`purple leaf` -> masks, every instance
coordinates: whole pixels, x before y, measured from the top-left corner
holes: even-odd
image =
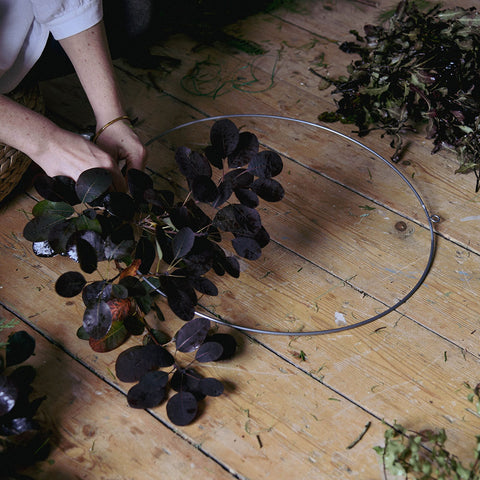
[[[259,199],[258,195],[249,188],[236,188],[234,191],[236,196],[240,203],[248,207],[252,208],[256,208],[259,204]]]
[[[81,173],[75,185],[75,190],[78,197],[82,203],[90,203],[106,192],[112,184],[112,175],[108,170],[96,167],[87,170]]]
[[[165,387],[168,380],[168,375],[166,372],[156,371],[145,373],[139,383],[135,385],[128,391],[127,400],[130,407],[134,408],[145,409],[152,408],[160,404],[165,397],[166,393]]]
[[[184,257],[192,248],[194,244],[195,239],[195,235],[191,228],[187,227],[183,227],[178,231],[173,239],[172,243],[173,253],[175,258],[178,259]]]
[[[15,386],[5,375],[0,375],[0,416],[7,414],[14,407],[17,400],[18,394],[17,388]]]
[[[231,154],[237,146],[239,141],[239,133],[238,129],[233,122],[227,119],[223,119],[215,122],[210,131],[210,140],[215,151],[218,152],[221,157],[224,158]]]
[[[273,179],[269,178],[259,178],[251,185],[251,189],[259,196],[263,199],[270,202],[275,202],[279,201],[283,199],[285,193],[283,188],[281,184],[277,181]]]
[[[58,295],[68,298],[73,297],[80,293],[86,284],[86,280],[83,275],[79,272],[66,272],[60,276],[57,280],[55,284],[55,290]]]
[[[147,274],[150,270],[156,256],[156,252],[154,244],[149,239],[145,237],[141,237],[138,242],[136,247],[135,254],[135,258],[141,260],[140,266],[138,270],[143,274]]]
[[[200,392],[205,395],[214,397],[219,396],[224,393],[224,387],[222,383],[218,380],[214,378],[204,378],[199,381],[199,386]]]
[[[250,132],[242,132],[239,136],[238,144],[234,152],[228,156],[228,164],[230,168],[234,168],[241,167],[245,165],[250,162],[253,157],[257,154],[259,148],[259,144],[258,140],[256,136]]]
[[[206,157],[200,153],[193,151],[187,147],[180,147],[176,150],[175,159],[181,173],[189,180],[191,180],[198,176],[204,176],[211,177],[212,173],[211,167]]]
[[[198,175],[190,183],[191,190],[194,198],[198,201],[206,203],[210,203],[215,201],[218,196],[218,190],[216,185],[210,177],[202,175]]]
[[[201,345],[196,354],[195,358],[198,362],[203,363],[219,360],[223,353],[223,348],[221,344],[211,341],[213,342],[208,342]]]
[[[254,209],[238,204],[233,204],[225,207],[218,211],[213,220],[213,224],[221,230],[231,232],[235,235],[249,234],[253,235],[258,232],[261,227],[261,221],[259,213]]]
[[[252,160],[249,164],[248,169],[257,176],[263,178],[270,178],[278,175],[282,171],[283,167],[283,163],[281,157],[275,152],[266,150],[258,153]]]
[[[153,181],[151,177],[146,173],[138,169],[130,168],[127,172],[127,181],[130,192],[135,201],[141,203],[144,201],[144,197],[145,191],[149,189],[153,189]]]
[[[231,358],[235,354],[237,347],[237,343],[235,339],[232,335],[225,333],[216,333],[206,338],[205,343],[210,342],[215,342],[220,344],[223,348],[223,352],[221,356],[218,360],[223,360]]]
[[[187,323],[177,332],[175,340],[177,350],[184,353],[192,352],[202,344],[206,337],[210,328],[210,321],[204,318],[197,317]]]
[[[240,274],[240,265],[238,261],[235,257],[231,256],[224,258],[223,263],[224,264],[222,264],[226,272],[231,276],[235,278],[239,278]]]
[[[145,374],[156,369],[173,365],[174,359],[172,355],[162,346],[154,344],[133,346],[121,353],[118,357],[116,363],[116,375],[119,380],[125,382],[132,382],[140,380]]]
[[[112,315],[109,305],[104,301],[100,301],[88,307],[85,310],[83,318],[83,327],[88,334],[95,339],[101,339],[107,334],[112,324]]]
[[[177,426],[185,426],[191,423],[196,417],[198,410],[198,405],[195,396],[191,393],[182,391],[171,397],[167,403],[166,409],[168,418]]]
[[[218,289],[214,283],[208,279],[204,277],[194,277],[190,279],[194,288],[199,292],[206,295],[213,296],[218,296]]]
[[[238,255],[249,260],[257,260],[261,255],[261,248],[257,241],[252,238],[239,236],[232,240],[232,245]]]

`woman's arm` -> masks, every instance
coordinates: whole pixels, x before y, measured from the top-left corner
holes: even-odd
[[[17,149],[24,152],[50,176],[59,175],[65,175],[77,179],[81,172],[92,167],[102,167],[111,171],[117,188],[124,188],[124,182],[118,167],[117,163],[111,155],[81,136],[62,129],[42,115],[27,108],[15,102],[4,95],[0,95],[0,110],[1,114],[0,131],[0,141]]]
[[[98,167],[107,168],[112,172],[117,188],[125,188],[125,184],[118,166],[118,160],[127,160],[127,167],[144,169],[146,151],[142,143],[126,121],[116,122],[103,131],[98,139],[98,146],[78,135],[62,129],[45,117],[13,101],[6,96],[0,95],[0,142],[7,144],[25,153],[49,175],[66,175],[76,180],[81,172],[89,168]],[[97,131],[104,125],[124,113],[109,54],[102,22],[95,26],[61,41],[62,46],[73,63],[93,109],[97,123]]]
[[[115,76],[106,38],[103,21],[86,30],[67,38],[60,40],[60,44],[69,57],[73,65],[91,105],[96,119],[97,131],[112,120],[125,114]],[[128,121],[123,120],[116,122],[103,131],[96,142],[117,160],[127,160],[127,167],[143,169],[145,164],[146,152],[145,148],[131,128]]]

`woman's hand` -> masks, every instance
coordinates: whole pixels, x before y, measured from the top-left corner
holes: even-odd
[[[68,176],[76,180],[83,171],[96,167],[108,169],[112,173],[114,188],[121,190],[126,190],[126,184],[117,162],[124,157],[129,163],[128,167],[143,168],[145,159],[145,149],[131,128],[125,122],[116,122],[120,125],[112,125],[102,133],[105,150],[82,136],[60,128],[44,116],[25,107],[0,94],[0,142],[4,143],[24,152],[50,176],[61,175]],[[107,133],[111,127],[112,131]]]
[[[61,129],[57,127],[45,141],[42,149],[31,157],[33,161],[39,165],[45,172],[48,176],[64,175],[77,180],[80,174],[85,170],[96,167],[108,169],[111,173],[115,190],[126,191],[126,182],[120,170],[118,163],[119,158],[111,154],[80,135]],[[142,165],[137,160],[138,168],[142,168]]]
[[[99,136],[96,144],[101,147],[104,151],[109,153],[117,162],[126,161],[126,165],[127,169],[134,168],[142,170],[145,168],[147,153],[144,146],[127,121],[123,120],[114,123],[105,129]]]

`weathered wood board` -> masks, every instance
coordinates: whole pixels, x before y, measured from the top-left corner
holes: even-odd
[[[159,452],[166,448],[171,455],[161,457],[162,473],[170,478],[190,478],[192,470],[208,478],[354,478],[366,480],[383,478],[380,463],[371,447],[382,443],[384,424],[398,422],[413,429],[446,427],[451,449],[468,463],[480,421],[472,412],[464,383],[478,383],[480,246],[476,229],[478,200],[471,176],[455,176],[456,160],[445,152],[430,156],[431,147],[420,134],[413,136],[406,162],[396,165],[422,196],[429,214],[437,214],[435,257],[431,270],[418,291],[394,312],[371,324],[350,331],[320,336],[298,336],[299,332],[337,328],[336,313],[342,314],[349,324],[366,319],[394,305],[414,287],[426,265],[431,246],[428,219],[417,198],[397,174],[379,158],[355,144],[314,127],[283,119],[241,118],[235,123],[256,131],[264,147],[273,148],[284,157],[285,167],[279,178],[287,191],[284,202],[262,205],[261,215],[272,239],[260,262],[242,262],[242,273],[238,281],[222,277],[218,282],[220,297],[202,298],[202,304],[240,325],[292,332],[289,336],[235,333],[241,349],[235,358],[203,369],[226,382],[226,394],[206,402],[197,423],[181,429],[170,424],[163,404],[150,413],[128,409],[124,395],[129,387],[112,376],[116,353],[96,354],[74,335],[83,315],[81,301],[58,299],[52,287],[59,274],[78,267],[62,258],[42,259],[35,257],[21,233],[36,195],[16,197],[0,210],[0,304],[27,329],[35,328],[38,347],[37,365],[49,364],[40,371],[37,389],[60,390],[46,411],[60,432],[60,440],[52,455],[53,465],[42,464],[43,478],[56,478],[56,470],[83,478],[138,478],[158,472]],[[393,2],[374,4],[341,0],[328,2],[304,2],[304,10],[255,15],[228,28],[229,33],[262,45],[268,52],[255,58],[222,44],[202,45],[178,34],[154,49],[155,53],[179,58],[182,64],[169,72],[136,70],[122,61],[116,62],[119,80],[132,116],[138,117],[137,130],[145,142],[172,127],[207,116],[241,114],[271,114],[315,123],[318,113],[335,107],[331,91],[319,89],[319,78],[308,69],[339,76],[351,58],[339,52],[337,43],[348,38],[348,30],[372,22]],[[43,84],[52,117],[79,131],[92,124],[92,117],[77,82],[71,77]],[[193,134],[188,128],[150,144],[148,166],[158,185],[173,183],[181,195],[183,183],[174,166],[172,148],[179,142],[206,143],[207,122]],[[387,159],[391,151],[387,140],[373,134],[361,141]],[[168,321],[161,325],[171,336],[181,325],[160,301]],[[350,125],[328,125],[352,137]],[[371,421],[371,426],[358,443],[349,448]],[[94,439],[83,433],[95,426]]]
[[[36,367],[37,374],[31,399],[47,395],[39,412],[39,420],[48,437],[51,452],[46,461],[33,465],[23,472],[37,479],[59,480],[72,479],[115,479],[155,477],[160,470],[164,476],[186,478],[196,475],[211,479],[232,478],[232,476],[213,460],[202,454],[200,450],[187,442],[146,413],[134,411],[128,407],[124,396],[71,355],[20,320],[12,330],[3,330],[1,340],[6,341],[7,336],[15,331],[24,330],[35,338],[36,345],[35,354],[24,363]],[[0,306],[0,319],[11,319],[13,314]]]

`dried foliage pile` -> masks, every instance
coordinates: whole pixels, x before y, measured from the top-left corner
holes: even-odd
[[[356,124],[360,136],[367,135],[370,131],[379,129],[392,138],[391,144],[395,151],[391,160],[398,161],[404,148],[404,133],[417,130],[420,124],[426,124],[426,136],[434,142],[432,154],[443,148],[454,150],[460,163],[457,173],[475,172],[477,192],[480,186],[480,16],[474,7],[467,9],[459,8],[442,10],[438,5],[424,11],[413,2],[402,0],[394,12],[382,25],[365,25],[363,37],[357,31],[351,31],[357,41],[343,43],[340,47],[344,52],[358,54],[361,58],[351,63],[348,77],[334,80],[335,93],[340,95],[337,112],[325,112],[318,116],[321,121],[339,121]]]

